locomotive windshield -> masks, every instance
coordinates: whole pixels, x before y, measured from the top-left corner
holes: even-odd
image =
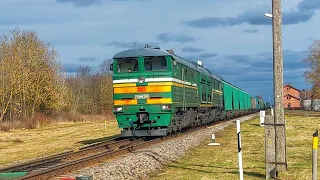
[[[117,72],[135,72],[139,71],[138,64],[138,59],[136,58],[123,58],[121,59],[117,59]]]
[[[161,56],[157,57],[144,57],[144,65],[145,71],[163,71],[167,70],[167,61],[165,56]]]
[[[148,56],[150,57],[145,57],[143,58],[144,62],[144,71],[166,71],[167,69],[167,61],[165,56],[157,56],[159,57],[153,56]],[[117,65],[116,70],[118,73],[137,72],[140,70],[138,58],[120,58],[115,60],[117,60]]]

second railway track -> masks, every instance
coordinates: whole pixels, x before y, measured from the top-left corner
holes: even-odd
[[[53,177],[57,174],[61,173],[65,173],[82,167],[85,165],[87,166],[91,164],[83,163],[77,166],[78,167],[74,166],[75,162],[79,162],[87,160],[92,158],[92,157],[104,155],[109,157],[113,154],[118,150],[129,148],[133,144],[138,144],[145,141],[141,139],[137,139],[133,141],[132,139],[127,139],[115,138],[110,140],[93,144],[81,148],[73,151],[69,151],[62,153],[38,159],[7,167],[0,169],[0,173],[17,172],[28,172],[28,174],[18,179],[47,179]]]

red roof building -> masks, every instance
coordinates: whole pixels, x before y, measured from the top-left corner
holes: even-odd
[[[284,108],[289,109],[297,109],[301,108],[300,97],[300,93],[302,92],[298,89],[294,87],[290,84],[288,84],[283,87],[284,97]]]

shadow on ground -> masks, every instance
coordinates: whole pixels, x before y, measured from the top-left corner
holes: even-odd
[[[244,171],[243,174],[246,175],[254,177],[261,178],[265,179],[265,174],[263,174],[255,172],[250,172]],[[228,173],[235,174],[239,174],[239,172],[237,171],[232,171],[234,172],[230,172]]]
[[[249,124],[252,126],[259,126],[260,128],[260,124]]]
[[[222,169],[226,171],[223,173],[239,174],[238,169],[239,168],[233,168],[221,166],[212,165],[194,164],[181,163],[176,161],[171,161],[175,164],[167,165],[166,165],[167,167],[183,169],[188,170],[196,171],[206,173],[222,173],[219,171],[214,171],[214,169]],[[260,173],[255,172],[243,171],[244,175],[260,178],[265,178],[265,175]],[[212,170],[208,170],[200,169],[201,168],[212,168]],[[265,167],[256,167],[253,169],[262,168],[262,169]],[[197,168],[198,167],[200,168]]]

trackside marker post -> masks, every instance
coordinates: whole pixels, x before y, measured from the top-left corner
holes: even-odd
[[[242,159],[241,145],[241,141],[240,126],[240,120],[238,120],[236,121],[237,131],[238,146],[238,150],[239,166],[239,170],[240,180],[243,180],[243,174]]]
[[[317,180],[317,158],[318,142],[318,129],[313,135],[313,141],[312,156],[312,180]]]
[[[220,145],[220,143],[216,143],[215,140],[215,134],[212,134],[212,143],[207,144],[210,146],[215,145]]]
[[[264,126],[265,122],[265,111],[260,111],[260,126]]]

